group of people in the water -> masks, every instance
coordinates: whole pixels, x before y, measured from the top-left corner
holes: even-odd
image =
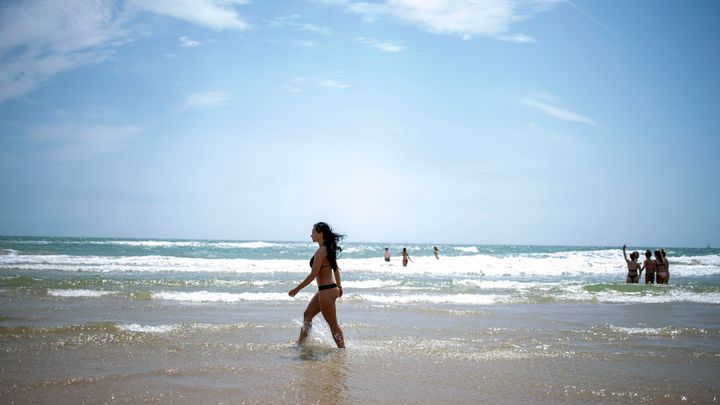
[[[329,326],[334,340],[338,348],[345,348],[343,332],[337,320],[335,301],[343,295],[340,272],[336,257],[343,250],[338,244],[345,236],[334,232],[328,223],[319,222],[313,225],[311,232],[311,240],[319,245],[309,263],[311,271],[300,284],[288,292],[289,297],[294,297],[305,287],[315,280],[318,286],[318,291],[313,296],[307,306],[303,315],[303,322],[297,343],[303,344],[311,330],[313,318],[321,312]],[[669,280],[669,264],[664,249],[655,250],[654,255],[648,249],[645,253],[646,258],[641,265],[638,261],[640,255],[637,251],[633,251],[628,258],[626,244],[621,248],[628,268],[627,283],[639,283],[641,273],[645,271],[645,283],[666,284]],[[411,260],[406,247],[399,253],[402,257],[403,266],[406,267]],[[390,262],[390,255],[389,248],[385,248],[384,257],[386,262]],[[439,249],[434,245],[433,250],[435,257],[439,259]]]
[[[664,249],[655,250],[653,254],[650,250],[645,250],[645,259],[641,265],[638,261],[640,254],[636,251],[631,252],[629,259],[626,252],[627,246],[623,245],[622,249],[624,258],[626,262],[628,271],[626,279],[626,283],[639,283],[643,271],[645,271],[645,283],[650,284],[654,283],[661,284],[667,284],[670,278],[669,265]]]
[[[408,251],[407,253],[407,248],[403,247],[402,251],[398,253],[402,256],[403,267],[407,267],[408,261],[412,262],[412,258],[411,260]],[[384,248],[384,258],[385,262],[390,262],[391,255],[388,247]],[[433,250],[435,258],[439,260],[440,250],[435,246],[433,246]]]

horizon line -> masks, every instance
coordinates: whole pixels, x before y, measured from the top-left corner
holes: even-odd
[[[134,237],[112,236],[71,236],[25,235],[12,235],[0,234],[0,238],[59,238],[82,239],[119,239],[123,240],[174,241],[222,241],[245,242],[258,242],[281,243],[287,242],[296,243],[304,243],[313,244],[313,241],[268,239],[265,240],[257,238],[249,239],[236,239],[220,238],[216,239],[206,238],[174,238],[152,237]],[[408,241],[399,242],[385,241],[351,241],[350,243],[356,244],[360,243],[373,244],[405,244],[448,245],[497,246],[519,246],[542,247],[573,247],[577,248],[584,247],[610,248],[615,249],[615,246],[607,244],[600,244],[596,245],[588,244],[539,244],[517,243],[485,243],[465,242],[461,243],[447,242],[430,242]],[[715,249],[709,242],[706,246],[666,246],[663,248],[686,249]],[[640,249],[640,246],[652,246],[639,244],[637,245],[628,245],[628,250]],[[622,245],[616,248],[622,251]]]

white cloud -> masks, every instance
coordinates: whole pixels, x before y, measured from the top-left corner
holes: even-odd
[[[128,4],[136,7],[121,7],[113,0],[39,0],[26,2],[0,3],[0,103],[13,98],[22,98],[33,92],[54,76],[84,66],[100,63],[112,57],[119,47],[133,41],[133,33],[129,24],[137,15],[140,9],[185,20],[198,25],[216,30],[231,29],[245,29],[249,27],[236,13],[232,6],[248,2],[235,0],[129,0]]]
[[[181,110],[194,109],[203,109],[219,107],[225,104],[230,98],[228,94],[224,92],[214,91],[210,91],[208,92],[200,92],[189,94],[183,102]]]
[[[590,125],[596,125],[593,120],[580,114],[568,111],[547,103],[546,100],[541,100],[536,97],[529,96],[531,97],[525,97],[519,101],[524,105],[535,108],[545,113],[546,115],[563,120],[573,122]],[[548,98],[547,94],[544,98]],[[550,94],[549,97],[553,97]]]
[[[303,92],[308,87],[313,87],[337,90],[342,90],[351,86],[335,77],[337,75],[328,75],[326,76],[314,76],[300,77],[292,79],[290,84],[287,88],[289,91],[297,93]]]
[[[324,79],[318,81],[318,86],[321,87],[335,89],[343,89],[349,87],[349,85],[345,83],[338,81],[334,79]]]
[[[178,38],[181,47],[196,47],[201,45],[201,41],[194,40],[186,36],[182,36]]]
[[[274,28],[283,27],[289,27],[299,31],[309,32],[322,35],[332,35],[332,29],[328,27],[314,24],[300,22],[301,16],[297,15],[289,15],[274,18],[269,21],[269,26]]]
[[[525,34],[517,33],[518,34],[504,35],[498,38],[504,41],[520,43],[536,43],[537,41],[532,37]]]
[[[35,2],[19,3],[0,9],[0,103],[11,98],[22,97],[32,92],[54,75],[82,66],[101,62],[113,55],[115,48],[129,40],[122,27],[123,16],[116,13],[111,2],[107,1],[90,2],[79,0],[69,0],[61,2],[48,0]]]
[[[510,28],[514,24],[530,17],[535,14],[552,8],[564,0],[388,0],[378,3],[369,3],[362,1],[340,0],[317,0],[316,2],[334,6],[343,6],[346,10],[360,15],[369,20],[374,20],[381,17],[392,17],[414,24],[431,33],[460,35],[463,39],[468,39],[474,36],[487,36],[501,38]],[[521,38],[527,40],[527,36]]]
[[[360,43],[378,50],[385,52],[390,52],[394,53],[404,51],[405,47],[399,43],[392,41],[384,41],[371,38],[359,37],[355,40]]]
[[[218,31],[229,29],[241,30],[250,29],[249,24],[240,18],[233,8],[234,5],[243,5],[248,3],[248,1],[242,0],[130,0],[130,3],[139,8],[161,15],[165,15]]]

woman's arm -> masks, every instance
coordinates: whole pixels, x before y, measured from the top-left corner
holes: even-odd
[[[300,284],[289,292],[289,296],[293,297],[301,290],[313,281],[317,276],[324,260],[326,259],[327,253],[326,248],[323,246],[316,251],[313,262],[313,265],[309,274]]]
[[[342,297],[343,293],[343,290],[341,284],[340,270],[338,267],[336,270],[335,268],[334,275],[336,284],[339,290],[339,297]]]
[[[623,250],[623,255],[626,262],[626,263],[629,262],[626,252],[626,245],[623,245],[622,252]]]

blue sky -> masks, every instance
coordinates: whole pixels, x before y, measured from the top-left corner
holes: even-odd
[[[312,223],[324,219],[355,241],[672,246],[720,246],[718,129],[720,82],[720,3],[715,1],[395,0],[380,1],[324,0],[253,1],[210,0],[12,1],[0,4],[0,169],[3,181],[0,203],[0,234],[175,238],[306,240]]]

